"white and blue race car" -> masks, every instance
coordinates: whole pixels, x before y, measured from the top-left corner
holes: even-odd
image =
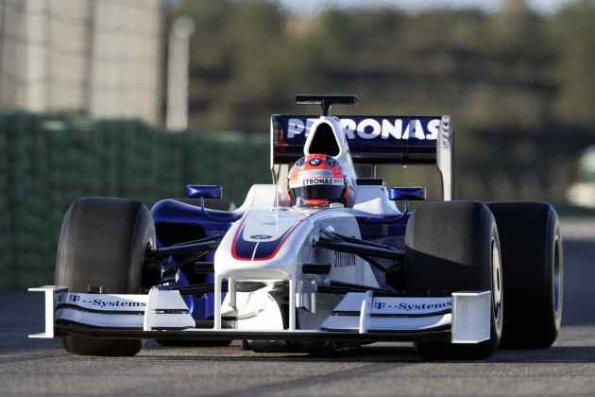
[[[538,202],[480,202],[454,200],[453,157],[453,133],[448,116],[331,116],[332,104],[356,104],[356,97],[344,95],[298,95],[298,103],[323,105],[321,116],[273,115],[271,121],[271,165],[275,183],[252,186],[242,206],[228,209],[221,199],[221,186],[188,185],[188,200],[165,199],[150,208],[134,200],[114,198],[83,198],[71,204],[65,216],[58,248],[54,285],[30,289],[45,292],[45,332],[31,337],[60,337],[66,350],[76,354],[126,356],[138,353],[142,339],[155,339],[164,344],[224,345],[238,339],[251,349],[323,350],[358,346],[379,341],[412,341],[424,359],[486,359],[501,345],[519,348],[543,348],[553,345],[561,323],[563,255],[557,214],[550,204]],[[426,164],[439,170],[442,200],[418,203],[413,211],[407,202],[426,200],[425,187],[390,187],[376,175],[377,166]],[[323,200],[328,192],[338,193],[336,201]],[[325,175],[317,172],[320,163],[330,167]]]

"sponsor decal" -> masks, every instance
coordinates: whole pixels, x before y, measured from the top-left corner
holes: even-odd
[[[384,301],[374,301],[372,305],[373,309],[380,311],[386,310],[387,311],[394,311],[394,310],[407,312],[422,311],[439,311],[448,310],[452,309],[452,303],[448,301],[432,303],[412,303],[401,301],[397,301],[393,303]]]
[[[315,185],[337,185],[341,186],[342,185],[344,180],[341,178],[304,178],[306,179],[302,179],[302,183],[304,186]]]
[[[143,308],[146,306],[146,302],[141,302],[129,300],[113,299],[107,299],[95,296],[91,297],[86,297],[82,295],[74,294],[68,294],[68,297],[65,303],[72,304],[88,308],[108,310],[130,308]]]
[[[344,131],[347,139],[351,140],[355,139],[372,140],[378,139],[385,140],[407,140],[411,139],[424,140],[437,140],[442,121],[438,118],[429,120],[425,123],[418,119],[386,118],[375,117],[354,119],[347,117],[340,117],[340,124]],[[298,136],[303,135],[307,136],[311,125],[318,119],[311,118],[289,118],[287,124],[287,138],[292,139]]]
[[[444,117],[441,121],[441,123],[440,127],[442,130],[442,138],[441,143],[443,148],[448,148],[450,145],[450,122],[449,118]]]
[[[337,178],[315,177],[307,177],[305,178],[301,178],[295,181],[290,181],[290,188],[300,187],[304,186],[323,185],[344,186],[344,178]]]

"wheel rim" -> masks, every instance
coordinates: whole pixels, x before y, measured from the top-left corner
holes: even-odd
[[[501,329],[502,317],[503,296],[502,281],[501,259],[498,245],[494,239],[492,245],[492,293],[494,313],[494,317],[496,322],[496,327],[499,331]]]

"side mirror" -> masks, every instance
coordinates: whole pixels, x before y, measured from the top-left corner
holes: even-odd
[[[408,201],[422,201],[426,199],[426,187],[393,187],[388,190],[389,199],[393,201],[404,201],[404,205],[403,212],[408,212]]]
[[[186,185],[186,197],[190,198],[213,199],[221,199],[222,195],[222,187],[219,185]]]

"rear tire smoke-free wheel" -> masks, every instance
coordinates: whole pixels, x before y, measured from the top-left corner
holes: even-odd
[[[456,291],[491,291],[491,324],[490,339],[477,344],[453,344],[448,341],[420,341],[416,343],[418,353],[426,360],[482,360],[488,358],[498,347],[502,333],[504,308],[503,278],[498,230],[493,215],[483,203],[468,201],[426,203],[414,212],[409,220],[406,233],[405,282],[407,290],[414,295],[447,296]]]
[[[506,314],[503,333],[502,347],[519,349],[548,348],[555,342],[561,325],[563,296],[563,253],[558,216],[551,204],[539,202],[502,202],[488,204],[494,215],[499,228],[502,245],[503,270],[506,281],[505,292],[507,299],[505,308]]]
[[[143,268],[147,251],[155,240],[154,224],[150,213],[146,206],[137,201],[113,198],[84,198],[74,202],[66,212],[60,235],[56,262],[55,285],[68,287],[69,292],[87,293],[91,290],[101,289],[105,293],[135,294],[140,292]],[[141,340],[100,339],[74,335],[61,337],[64,348],[69,352],[82,355],[113,356],[134,356],[141,348]]]

